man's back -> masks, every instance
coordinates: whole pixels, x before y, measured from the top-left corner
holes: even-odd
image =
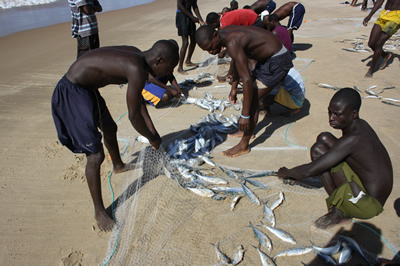
[[[385,5],[385,9],[388,10],[400,10],[400,0],[387,0],[386,4]]]
[[[253,10],[249,9],[239,9],[237,10],[231,11],[224,14],[220,19],[221,28],[223,28],[230,25],[237,25],[250,26],[254,24],[258,17],[258,16]]]
[[[350,143],[352,151],[346,162],[347,161],[349,165],[359,177],[365,187],[370,195],[378,200],[383,206],[392,189],[393,183],[393,172],[390,158],[386,149],[375,132],[365,120],[359,119],[356,129],[349,134],[345,134],[342,138]]]
[[[282,45],[280,41],[270,32],[256,27],[248,26],[228,26],[220,31],[221,38],[226,39],[228,52],[233,56],[237,52],[236,49],[241,49],[245,52],[247,57],[250,59],[256,60],[260,62],[264,62],[282,49]]]

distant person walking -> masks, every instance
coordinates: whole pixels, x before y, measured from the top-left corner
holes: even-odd
[[[85,53],[89,51],[100,47],[100,44],[98,32],[98,26],[97,19],[95,13],[98,12],[102,12],[102,7],[97,0],[68,0],[71,9],[72,23],[72,37],[77,39],[77,59]]]

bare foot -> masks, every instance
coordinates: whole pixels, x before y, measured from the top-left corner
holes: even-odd
[[[349,218],[344,217],[342,212],[335,207],[332,207],[329,212],[323,216],[317,219],[314,223],[316,227],[322,229],[326,229],[340,224],[347,223],[351,221],[351,219]]]
[[[227,78],[226,76],[217,76],[217,80],[221,83],[226,82]]]
[[[179,73],[183,75],[188,75],[188,73],[182,69],[178,68],[177,71]]]
[[[368,78],[374,77],[373,76],[372,70],[370,70],[366,73],[365,77]]]
[[[269,111],[263,109],[259,111],[259,116],[268,117],[270,117],[271,116]]]
[[[115,224],[115,221],[112,220],[105,211],[102,211],[95,215],[95,218],[101,231],[111,231],[113,228]]]
[[[136,165],[134,164],[125,164],[121,167],[112,169],[114,170],[112,171],[116,174],[122,173],[127,171],[135,169]]]
[[[240,148],[239,145],[237,145],[232,148],[222,152],[222,154],[228,157],[232,157],[230,158],[236,157],[241,155],[246,154],[250,152],[250,148],[244,149]]]
[[[391,52],[390,54],[389,52],[387,55],[383,60],[381,64],[379,69],[382,70],[386,67],[388,61],[392,56]]]
[[[237,132],[229,134],[228,133],[228,137],[237,138],[242,137],[244,136],[244,132],[242,131],[237,131]],[[254,133],[251,137],[253,140],[255,137]]]
[[[185,62],[185,65],[191,67],[198,67],[199,65],[200,64],[189,62]]]

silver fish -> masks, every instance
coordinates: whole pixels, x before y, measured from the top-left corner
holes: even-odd
[[[262,227],[263,226],[269,230],[272,233],[279,238],[284,241],[292,244],[296,244],[296,240],[294,239],[292,235],[287,232],[277,228],[271,227],[262,223]]]
[[[244,195],[238,195],[234,197],[231,203],[231,210],[232,212],[238,202],[243,196]]]
[[[209,183],[216,184],[227,184],[229,183],[225,180],[221,178],[216,177],[206,176],[202,175],[199,171],[195,171],[194,174],[201,179]]]
[[[385,98],[381,99],[384,100],[396,102],[400,102],[400,100],[391,98]]]
[[[212,190],[204,188],[192,188],[188,187],[187,189],[191,190],[191,191],[200,196],[205,197],[213,197],[215,193]]]
[[[322,253],[316,252],[315,253],[317,254],[318,258],[320,258],[325,264],[334,266],[338,265],[334,259],[330,256]]]
[[[227,265],[231,263],[231,259],[228,257],[223,253],[219,250],[219,243],[215,244],[215,245],[211,243],[211,245],[215,247],[215,249],[217,256],[218,259],[222,264],[226,264]]]
[[[275,202],[274,201],[270,207],[270,208],[273,212],[274,210],[275,209],[283,203],[284,199],[284,195],[282,191],[280,191],[279,196],[279,197]]]
[[[335,245],[328,247],[319,247],[313,244],[312,245],[314,251],[324,254],[329,255],[333,255],[338,253],[341,247],[341,243],[339,240]]]
[[[142,136],[139,136],[135,139],[138,141],[142,143],[149,144],[150,143],[148,139],[146,137]]]
[[[258,229],[250,222],[250,226],[252,227],[254,233],[260,244],[268,250],[268,252],[271,252],[272,248],[272,244],[271,241],[268,236]]]
[[[242,245],[239,245],[236,250],[236,251],[233,255],[231,265],[236,265],[240,263],[243,259],[244,255],[244,249]]]
[[[242,182],[241,185],[245,194],[254,204],[259,205],[261,204],[259,200],[255,194],[245,185]]]
[[[377,85],[373,85],[371,86],[366,90],[371,90],[377,87]]]
[[[264,216],[267,222],[273,227],[275,227],[276,221],[275,216],[273,212],[266,204],[265,202],[264,204]]]
[[[219,165],[219,168],[230,177],[236,179],[238,179],[239,178],[237,174],[230,170],[226,169]]]
[[[308,253],[312,251],[314,249],[311,247],[303,247],[299,248],[294,248],[286,250],[282,252],[281,252],[273,257],[273,260],[276,260],[276,258],[284,256],[294,256],[303,255]]]
[[[276,266],[276,265],[272,259],[262,251],[261,252],[260,248],[253,246],[259,253],[261,261],[263,266]]]
[[[246,177],[246,179],[251,178],[258,178],[268,176],[277,176],[277,171],[261,171],[263,172],[256,173]]]
[[[366,93],[373,96],[378,96],[376,93],[369,89],[368,89],[364,91],[366,92]]]
[[[270,187],[262,182],[256,180],[248,179],[246,177],[245,181],[256,187],[263,189],[270,189]]]
[[[355,88],[358,92],[362,93],[362,91],[357,87],[359,86],[354,85],[354,90]]]
[[[322,83],[318,83],[318,86],[323,88],[327,88],[335,90],[339,90],[339,88],[335,86],[328,84]]]
[[[347,243],[343,243],[343,248],[340,254],[339,261],[338,260],[339,264],[341,264],[346,263],[350,258],[352,254],[352,248]]]
[[[216,166],[216,164],[208,157],[204,155],[203,155],[201,156],[200,156],[203,161],[208,164],[212,166]]]
[[[357,52],[359,51],[353,48],[342,48],[342,50],[353,52]]]
[[[244,194],[243,188],[239,187],[214,187],[210,189],[217,193],[231,194],[235,195],[240,194]]]
[[[369,260],[365,255],[358,244],[355,240],[351,238],[346,236],[340,235],[339,238],[341,241],[346,243],[354,250],[359,254],[370,264],[375,264]]]
[[[397,104],[393,102],[382,100],[382,104],[383,103],[396,106],[400,106],[400,104]]]

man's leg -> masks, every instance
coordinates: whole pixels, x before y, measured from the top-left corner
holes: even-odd
[[[383,69],[391,55],[385,52],[384,52],[382,48],[385,43],[390,37],[389,35],[382,31],[382,29],[380,25],[376,24],[375,23],[371,31],[369,40],[368,45],[374,52],[372,59],[371,65],[366,74],[365,77],[372,77],[376,65],[380,57],[383,56],[385,61],[381,64]]]
[[[188,46],[188,36],[181,36],[182,38],[182,46],[180,50],[179,61],[179,63],[177,71],[182,74],[187,74],[183,69],[183,64],[186,54],[186,53]]]
[[[104,159],[104,152],[102,151],[95,154],[87,154],[87,162],[85,172],[88,185],[91,196],[93,201],[95,212],[95,218],[101,231],[111,231],[115,223],[109,216],[106,212],[104,206],[102,198],[101,186],[100,173],[100,167]]]
[[[310,152],[311,158],[313,161],[315,160],[327,152],[334,144],[338,139],[330,133],[325,132],[318,135],[316,143],[312,147]],[[328,213],[319,218],[315,221],[315,225],[319,228],[324,229],[337,224],[349,221],[350,219],[344,217],[342,212],[334,206],[329,209]],[[342,172],[342,171],[333,174],[329,171],[326,171],[320,175],[320,179],[326,191],[329,196],[333,193],[335,189],[347,181]]]
[[[186,66],[189,66],[193,67],[198,66],[198,65],[191,62],[191,59],[194,52],[196,46],[196,42],[195,35],[193,34],[191,35],[190,36],[190,43],[189,47],[188,52],[185,63]]]

